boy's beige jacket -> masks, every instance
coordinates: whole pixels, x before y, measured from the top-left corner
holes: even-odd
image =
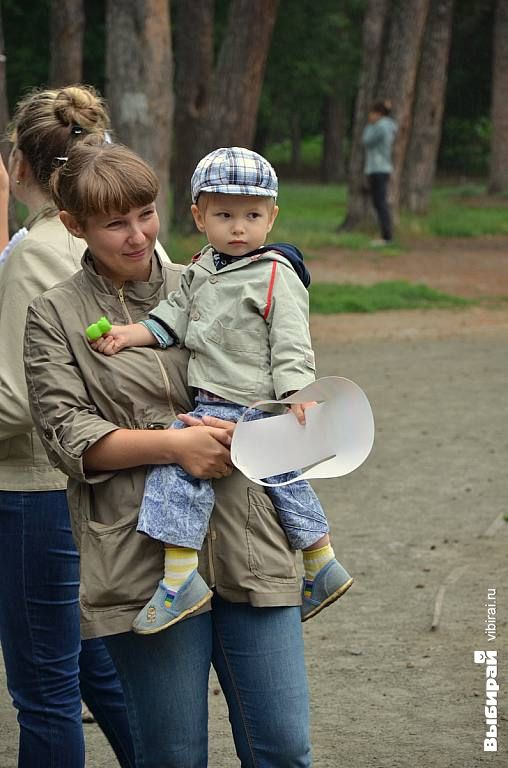
[[[14,247],[6,262],[0,267],[0,490],[11,491],[44,491],[65,489],[67,480],[61,472],[50,465],[42,445],[33,426],[28,402],[23,363],[23,337],[27,307],[34,297],[75,273],[79,269],[85,243],[71,236],[60,221],[55,211],[48,206],[27,223],[30,232]]]
[[[182,272],[179,289],[149,314],[174,332],[180,343],[190,350],[188,377],[190,386],[204,389],[241,405],[250,406],[254,401],[279,399],[288,392],[298,390],[315,380],[315,363],[309,331],[309,294],[288,260],[275,251],[239,258],[218,271],[214,263],[212,246],[206,246],[196,260]],[[277,267],[272,280],[272,268],[275,263]]]
[[[170,424],[176,413],[192,408],[192,394],[186,385],[188,352],[182,349],[131,348],[114,357],[99,355],[91,349],[83,333],[86,326],[105,313],[116,324],[145,319],[151,309],[178,285],[181,267],[154,259],[151,277],[147,283],[126,283],[120,292],[107,279],[97,275],[86,253],[82,271],[34,300],[28,311],[25,339],[25,363],[31,411],[38,432],[53,464],[69,476],[68,495],[74,535],[81,555],[81,585],[82,633],[85,638],[129,631],[134,616],[151,595],[163,573],[163,545],[135,531],[144,485],[145,467],[113,472],[84,473],[82,454],[99,439],[117,428],[146,429]],[[200,570],[205,579],[227,600],[264,606],[300,604],[300,585],[295,568],[295,558],[265,492],[236,472],[232,477],[215,483],[216,505],[200,560]]]

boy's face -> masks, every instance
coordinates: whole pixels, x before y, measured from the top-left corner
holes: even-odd
[[[233,195],[218,193],[206,193],[206,198],[200,199],[198,205],[193,205],[191,209],[197,227],[200,232],[205,232],[209,242],[218,252],[239,258],[260,247],[264,244],[278,213],[278,208],[271,199],[259,196]]]

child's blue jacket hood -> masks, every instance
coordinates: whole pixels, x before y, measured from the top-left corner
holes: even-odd
[[[277,251],[289,261],[303,284],[307,288],[309,287],[311,280],[310,274],[304,263],[304,258],[302,252],[294,245],[282,242],[268,244],[259,249],[259,253],[263,253],[269,251]]]

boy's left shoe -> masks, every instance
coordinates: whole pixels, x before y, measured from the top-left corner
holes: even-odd
[[[145,635],[157,633],[175,624],[188,616],[204,605],[211,599],[213,594],[206,583],[197,571],[193,570],[184,583],[177,592],[170,606],[166,607],[166,599],[169,591],[162,581],[160,582],[152,598],[137,615],[132,626],[134,633]]]
[[[334,558],[329,562],[319,571],[314,579],[310,596],[305,594],[305,579],[303,580],[302,593],[301,620],[304,622],[313,617],[326,607],[334,602],[344,594],[350,587],[354,580],[338,561]]]

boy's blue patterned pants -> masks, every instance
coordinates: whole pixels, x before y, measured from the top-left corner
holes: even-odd
[[[215,499],[212,481],[196,479],[183,470],[178,464],[154,466],[148,471],[137,530],[165,543],[200,550],[206,534]],[[307,480],[288,485],[267,488],[267,492],[274,506],[292,549],[305,549],[318,540],[330,530],[321,504]],[[198,399],[197,406],[190,415],[200,418],[206,415],[237,422],[246,407],[223,401],[205,401]],[[275,477],[266,478],[266,482],[279,482],[293,478],[298,473],[293,472]],[[251,409],[246,420],[265,417],[270,415],[255,409]],[[170,427],[176,429],[185,428],[183,422],[176,420]]]

